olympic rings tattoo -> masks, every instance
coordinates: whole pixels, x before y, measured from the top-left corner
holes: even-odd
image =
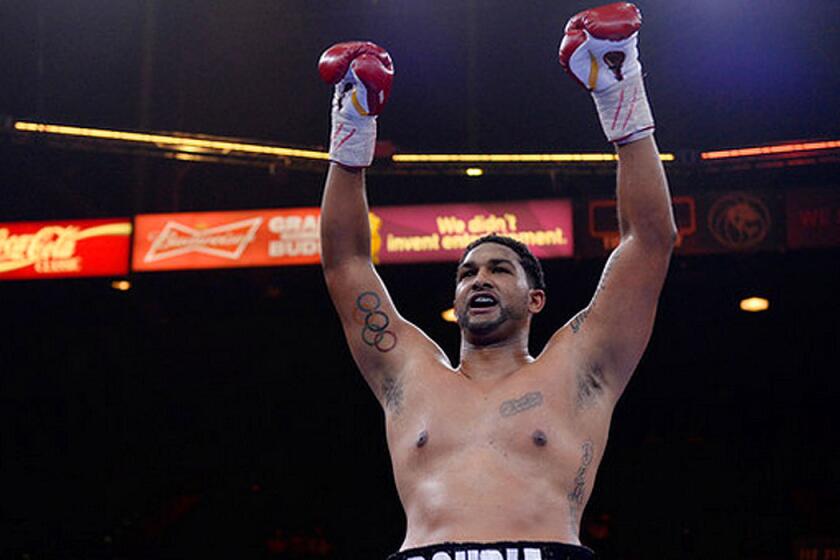
[[[385,312],[379,310],[381,304],[381,300],[378,294],[372,291],[367,291],[360,294],[356,301],[356,305],[359,310],[365,313],[364,324],[361,334],[361,338],[367,345],[372,346],[381,352],[389,352],[397,345],[397,337],[392,331],[386,330],[390,323],[390,319]]]

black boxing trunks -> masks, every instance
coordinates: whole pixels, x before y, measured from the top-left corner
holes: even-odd
[[[587,547],[553,542],[505,541],[486,543],[462,542],[456,543],[450,542],[434,545],[404,550],[389,556],[387,560],[593,560],[595,556],[594,552]]]

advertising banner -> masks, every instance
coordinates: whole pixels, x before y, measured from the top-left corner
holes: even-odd
[[[144,215],[137,216],[132,268],[136,271],[173,270],[313,264],[319,263],[319,208],[308,208]]]
[[[781,200],[777,192],[757,191],[731,191],[711,192],[693,196],[673,196],[673,207],[678,233],[675,252],[682,255],[748,252],[781,249],[784,244],[784,219]],[[618,245],[620,237],[615,199],[589,199],[579,211],[577,244],[580,257],[603,257]]]
[[[370,214],[372,237],[372,253],[375,263],[404,263],[446,261],[457,261],[465,248],[470,242],[486,234],[495,233],[512,237],[528,245],[537,258],[572,257],[574,250],[572,227],[572,206],[569,200],[536,200],[484,203],[380,207],[372,210]]]
[[[132,229],[131,222],[127,217],[106,219],[54,221],[46,222],[24,222],[0,224],[0,279],[32,279],[124,275],[128,272],[130,237]]]
[[[787,216],[787,246],[793,249],[804,248],[833,247],[840,246],[840,189],[807,189],[791,191],[787,194],[786,212]]]
[[[137,216],[132,268],[141,271],[318,264],[320,251],[320,213],[318,208],[293,208],[287,209],[144,215]],[[451,261],[457,260],[468,243],[490,232],[508,235],[526,243],[538,258],[571,257],[573,253],[571,203],[567,200],[535,200],[503,203],[495,203],[381,207],[372,209],[369,215],[371,231],[372,258],[376,264]]]

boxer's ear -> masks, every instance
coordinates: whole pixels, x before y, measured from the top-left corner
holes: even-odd
[[[532,314],[536,314],[541,312],[545,305],[546,301],[546,295],[544,290],[540,289],[530,289],[529,292],[529,310]]]

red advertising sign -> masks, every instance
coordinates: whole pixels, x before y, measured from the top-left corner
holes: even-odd
[[[603,251],[610,251],[618,246],[620,239],[617,214],[617,203],[615,199],[602,199],[600,200],[590,200],[588,204],[588,232],[591,237],[600,240]],[[674,196],[672,202],[673,210],[678,232],[676,243],[677,248],[682,246],[683,240],[695,234],[697,230],[695,198],[688,196]]]
[[[672,202],[678,233],[675,252],[681,255],[777,250],[782,246],[783,229],[780,225],[782,212],[780,200],[775,193],[757,190],[743,191],[709,192],[691,196],[674,196]],[[618,245],[620,235],[617,217],[616,201],[612,199],[589,199],[585,208],[581,208],[580,224],[587,224],[578,231],[577,245],[579,254],[585,257],[603,257]]]
[[[294,208],[292,209],[146,215],[137,216],[132,268],[139,271],[269,266],[318,263],[320,250],[319,235],[319,208]]]
[[[319,262],[320,246],[319,234],[320,214],[318,207],[289,209],[146,215],[137,216],[132,268],[139,271],[315,264]],[[370,213],[373,260],[377,263],[403,263],[457,260],[468,243],[483,235],[493,232],[513,237],[527,244],[538,258],[569,257],[573,255],[571,204],[569,200],[537,200],[503,203],[375,207]]]
[[[787,194],[787,238],[789,248],[808,248],[840,246],[840,191],[836,189],[831,190],[827,189],[817,190],[808,189],[792,191]]]
[[[31,279],[123,275],[128,273],[128,255],[132,228],[130,220],[126,218],[45,222],[25,222],[0,224],[0,279]]]
[[[486,234],[495,233],[512,237],[527,244],[537,258],[573,257],[572,208],[570,200],[530,200],[527,201],[414,206],[379,207],[371,210],[372,252],[375,263],[403,263],[457,260],[470,242]]]

